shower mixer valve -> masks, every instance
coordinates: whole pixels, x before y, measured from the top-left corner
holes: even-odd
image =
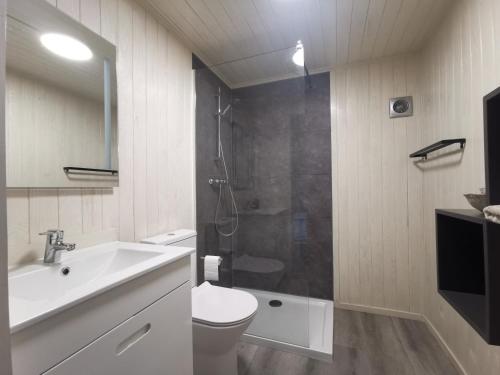
[[[227,184],[227,180],[222,178],[212,177],[211,179],[210,177],[208,181],[210,185],[217,186]]]

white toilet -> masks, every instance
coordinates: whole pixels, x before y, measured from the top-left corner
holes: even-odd
[[[237,346],[238,340],[251,323],[257,311],[258,303],[255,297],[249,293],[239,290],[215,286],[206,281],[196,288],[196,254],[192,255],[191,260],[192,276],[191,274],[192,290],[193,351],[194,361],[194,375],[237,375]],[[181,230],[176,231],[146,239],[140,242],[166,246],[196,247],[196,232],[191,230]]]

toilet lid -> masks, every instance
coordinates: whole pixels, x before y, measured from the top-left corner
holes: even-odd
[[[223,326],[233,325],[248,319],[256,313],[258,305],[257,299],[251,294],[244,291],[221,287],[213,286],[208,281],[192,289],[192,314],[193,320],[204,323],[208,325]]]

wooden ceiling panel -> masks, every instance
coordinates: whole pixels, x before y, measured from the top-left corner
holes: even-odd
[[[307,66],[311,72],[328,70],[337,65],[415,51],[422,47],[454,0],[142,0],[147,2],[165,21],[194,51],[209,66],[220,66],[219,73],[230,86],[238,87],[243,85],[281,78],[290,73],[289,62],[275,60],[289,55],[272,52],[293,48],[298,40],[302,41],[305,47]],[[267,58],[253,58],[242,64],[234,61],[267,54]],[[226,77],[223,72],[228,72]]]

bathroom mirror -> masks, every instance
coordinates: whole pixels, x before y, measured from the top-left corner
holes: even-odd
[[[110,187],[118,185],[118,159],[116,57],[115,46],[43,0],[15,0],[8,3],[6,70],[6,137],[7,187]]]

